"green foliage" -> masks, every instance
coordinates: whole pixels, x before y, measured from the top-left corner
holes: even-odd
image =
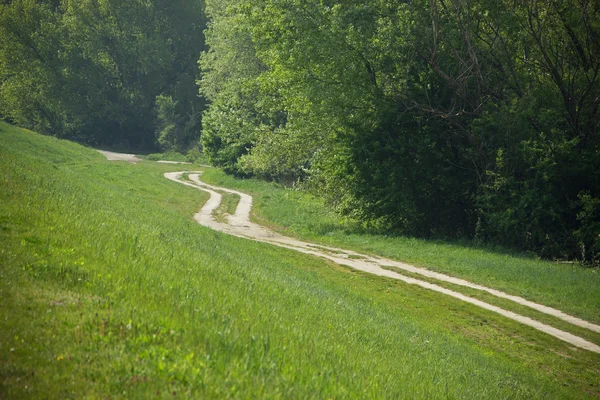
[[[205,156],[200,149],[199,145],[194,145],[193,147],[189,149],[186,155],[186,160],[187,162],[196,163],[206,163]]]
[[[151,153],[153,154],[148,154],[145,158],[151,161],[156,161],[161,160],[163,159],[163,155],[160,153]]]
[[[187,160],[185,155],[181,153],[179,153],[175,151],[168,151],[170,152],[160,153],[154,153],[146,155],[144,158],[151,161],[155,161],[164,160],[169,161],[184,162]]]
[[[593,197],[587,192],[583,192],[579,194],[580,206],[580,211],[577,215],[577,219],[580,223],[580,228],[574,232],[577,243],[581,246],[582,258],[589,259],[596,264],[600,264],[600,198]]]
[[[574,258],[594,262],[598,250],[590,232],[597,228],[586,215],[582,192],[600,198],[599,138],[600,52],[599,42],[600,22],[592,2],[534,0],[529,2],[463,1],[402,2],[357,0],[331,3],[230,0],[206,3],[212,22],[206,34],[210,48],[201,58],[203,92],[213,102],[205,119],[205,152],[229,172],[250,174],[287,183],[301,182],[325,195],[336,209],[381,229],[429,237],[469,237],[525,249],[550,258]]]
[[[158,121],[158,129],[156,133],[158,143],[162,151],[167,151],[176,148],[180,137],[181,133],[177,124],[175,113],[175,103],[170,96],[159,95],[156,99],[156,112]]]
[[[202,145],[211,163],[222,167],[230,173],[242,173],[242,169],[236,164],[239,157],[247,152],[251,146],[251,139],[254,133],[261,125],[260,104],[256,101],[259,97],[258,86],[256,80],[264,66],[256,57],[249,26],[242,16],[229,11],[237,6],[237,2],[208,1],[207,6],[207,15],[212,21],[206,33],[206,40],[209,50],[201,55],[200,64],[203,71],[202,79],[199,83],[201,91],[211,102],[211,106],[203,117],[202,126],[203,130]]]
[[[155,117],[155,97],[161,94],[175,98],[178,105],[177,113],[187,134],[197,141],[199,134],[198,116],[204,102],[196,97],[194,84],[197,56],[203,48],[204,15],[202,2],[131,1],[124,3],[105,0],[95,1],[75,1],[67,0],[48,2],[17,0],[0,5],[0,114],[4,119],[54,135],[97,144],[152,148],[155,144],[154,132],[159,121]],[[184,147],[193,139],[185,137]]]
[[[178,106],[178,102],[174,101],[171,96],[159,95],[156,99],[156,107],[157,123],[156,140],[162,151],[177,151],[182,152],[189,146],[198,135],[199,131],[200,114],[194,111],[190,114],[185,115],[181,115],[182,110]]]

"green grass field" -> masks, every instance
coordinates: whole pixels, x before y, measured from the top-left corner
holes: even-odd
[[[392,280],[365,275],[331,263],[283,249],[221,234],[196,224],[191,217],[208,197],[203,192],[163,179],[163,172],[183,169],[176,165],[162,165],[147,161],[136,164],[107,161],[96,151],[0,123],[0,398],[395,398],[594,398],[600,394],[600,355],[572,348],[561,341],[456,300]],[[526,283],[512,283],[517,269],[547,269],[530,297],[563,299],[569,290],[553,290],[555,265],[457,246],[349,233],[324,208],[312,206],[310,197],[257,182],[234,181],[211,169],[206,178],[256,195],[257,218],[297,235],[382,253],[506,287],[521,293]],[[569,267],[565,276],[575,276],[564,285],[599,288],[594,272]],[[568,307],[583,316],[598,311],[597,296],[585,303]],[[478,253],[486,271],[478,273],[475,264],[462,265],[470,251]],[[435,249],[435,255],[427,254],[426,245]],[[574,303],[586,296],[577,293]]]
[[[512,254],[504,250],[473,246],[469,244],[421,240],[413,238],[377,235],[365,233],[354,222],[342,220],[324,206],[322,202],[305,192],[284,189],[275,185],[251,179],[247,180],[234,179],[215,169],[205,172],[202,179],[208,183],[238,189],[254,196],[254,219],[285,234],[308,240],[390,258],[462,278],[554,307],[595,323],[600,323],[600,269],[582,267],[577,264],[560,264]]]

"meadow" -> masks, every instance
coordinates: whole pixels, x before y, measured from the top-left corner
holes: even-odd
[[[196,224],[191,217],[208,197],[202,192],[164,179],[163,174],[183,167],[146,161],[135,164],[107,161],[95,150],[0,123],[0,398],[318,398],[592,398],[600,395],[600,355],[573,348],[562,342],[465,303],[403,283],[359,273],[342,266],[280,248],[222,234]],[[253,181],[236,181],[210,168],[204,174],[208,182],[243,190],[255,196],[255,219],[297,236],[386,255],[509,289],[549,303],[565,301],[563,309],[597,321],[598,297],[587,292],[598,287],[597,272],[453,244],[433,243],[369,235],[353,230],[305,194]],[[531,289],[518,279],[532,279],[540,273],[539,282]],[[478,254],[478,262],[468,263],[471,254]],[[533,269],[518,277],[518,269]],[[553,282],[562,280],[565,288],[559,288]],[[236,204],[233,197],[224,213]]]
[[[525,254],[516,254],[505,249],[466,242],[443,240],[423,240],[415,238],[371,233],[352,220],[341,218],[326,207],[323,202],[305,191],[285,189],[275,184],[252,179],[236,179],[216,169],[205,171],[202,179],[208,183],[244,191],[254,196],[253,220],[285,234],[307,240],[398,260],[461,278],[516,295],[556,308],[592,322],[600,324],[600,269],[581,266],[576,262],[556,262],[541,260],[536,256]]]

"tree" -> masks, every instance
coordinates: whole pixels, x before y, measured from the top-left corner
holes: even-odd
[[[22,125],[29,126],[50,134],[101,144],[119,144],[135,147],[152,147],[155,143],[155,100],[158,95],[172,96],[177,100],[179,114],[185,119],[195,121],[196,140],[199,134],[198,112],[203,108],[203,101],[197,98],[194,83],[196,76],[196,60],[204,45],[202,30],[205,24],[202,2],[172,1],[136,1],[120,2],[112,0],[46,1],[16,0],[1,6],[2,27],[0,31],[0,40],[3,44],[0,54],[0,81],[1,87],[0,112],[5,118]]]

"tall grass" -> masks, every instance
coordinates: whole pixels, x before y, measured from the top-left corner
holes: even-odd
[[[147,398],[151,397],[252,398],[580,398],[597,393],[599,356],[571,349],[563,343],[444,296],[396,282],[362,274],[283,249],[221,234],[198,225],[190,218],[207,197],[202,192],[165,180],[161,174],[179,167],[145,162],[134,164],[105,161],[100,154],[71,143],[41,136],[0,123],[0,394],[5,398]]]
[[[600,269],[581,267],[577,264],[560,264],[535,258],[530,256],[514,254],[505,250],[448,241],[428,241],[408,237],[373,234],[364,231],[356,223],[342,219],[329,210],[322,201],[305,192],[281,188],[276,185],[250,179],[246,180],[234,179],[216,169],[204,172],[203,179],[208,183],[239,189],[254,196],[254,219],[284,233],[320,243],[338,246],[398,260],[463,278],[557,308],[595,323],[600,323]]]

